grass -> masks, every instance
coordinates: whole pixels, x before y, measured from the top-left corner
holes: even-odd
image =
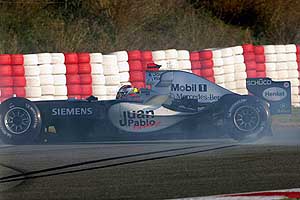
[[[67,0],[30,1],[25,0],[2,0],[0,4],[0,53],[27,53],[76,51],[77,52],[101,52],[108,53],[113,51],[139,49],[144,50],[148,49],[153,50],[172,48],[180,49],[197,50],[207,48],[232,46],[250,42],[255,43],[300,43],[299,33],[300,23],[299,2],[290,0],[283,1],[279,0],[276,4],[271,0],[255,0],[243,1],[235,0],[231,1],[227,0],[155,0],[151,1],[145,0],[134,1],[130,0],[75,0],[71,1]],[[246,16],[251,15],[251,20]]]
[[[272,117],[272,122],[274,125],[287,126],[299,126],[300,128],[300,108],[297,108],[293,107],[292,110],[292,114],[288,115],[277,115]]]

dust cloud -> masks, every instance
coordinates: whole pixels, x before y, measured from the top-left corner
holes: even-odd
[[[273,126],[272,128],[273,134],[272,136],[268,136],[261,139],[256,142],[255,143],[255,144],[272,145],[296,145],[296,146],[300,145],[300,127],[298,126]]]

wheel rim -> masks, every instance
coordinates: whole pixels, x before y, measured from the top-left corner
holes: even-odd
[[[259,125],[260,118],[259,113],[254,107],[250,106],[242,106],[237,109],[234,114],[234,123],[237,129],[238,129],[241,131],[247,132],[255,130]]]
[[[17,135],[25,133],[30,127],[31,123],[31,117],[29,113],[24,109],[20,107],[14,107],[7,112],[4,118],[5,126],[10,132]]]

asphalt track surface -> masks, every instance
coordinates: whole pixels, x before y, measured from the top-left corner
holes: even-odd
[[[92,143],[53,145],[35,145],[13,146],[0,145],[0,199],[107,199],[166,199],[212,195],[276,189],[300,188],[300,127],[291,128],[276,128],[273,137],[264,138],[255,144],[241,144],[229,139],[182,140],[101,143]]]

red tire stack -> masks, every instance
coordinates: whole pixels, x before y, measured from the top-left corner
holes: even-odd
[[[265,61],[264,46],[260,45],[259,46],[255,46],[254,49],[256,65],[256,77],[259,78],[265,78],[266,76],[266,68]]]
[[[0,102],[1,102],[8,98],[12,97],[14,93],[13,88],[14,84],[13,81],[13,74],[11,62],[11,56],[8,54],[1,54],[0,57]]]
[[[155,64],[153,60],[152,53],[152,51],[148,51],[150,50],[146,51],[142,51],[141,53],[142,59],[142,64],[144,71],[144,76],[146,75],[146,71],[159,71],[159,68],[155,68],[156,65]],[[144,80],[144,85],[142,86],[146,87],[151,88],[147,86],[146,85],[146,80]]]
[[[66,72],[66,80],[67,88],[68,94],[67,92],[68,98],[74,98],[79,99],[81,98],[81,94],[80,77],[78,73],[78,67],[79,69],[78,60],[78,55],[75,53],[64,53],[65,58]]]
[[[143,51],[141,52],[142,56],[142,63],[144,71],[148,70],[148,64],[149,64],[153,63],[152,52],[153,51]],[[153,70],[157,70],[159,69],[155,69]],[[149,69],[152,70],[154,69]]]
[[[199,58],[201,66],[201,73],[202,77],[203,77],[212,82],[215,82],[214,73],[213,66],[214,68],[213,58],[213,54],[211,50],[203,50],[199,52]]]
[[[81,92],[80,94],[82,99],[84,99],[92,95],[93,91],[92,90],[92,80],[91,69],[90,58],[90,54],[88,53],[79,53],[77,54],[78,58],[78,72],[80,79],[80,88]]]
[[[244,63],[245,61],[247,77],[250,78],[256,78],[256,63],[255,59],[256,59],[254,51],[254,46],[251,44],[246,44],[242,45],[243,49]]]
[[[14,85],[14,94],[18,97],[26,97],[26,89],[25,91],[26,83],[25,75],[24,62],[24,58],[22,54],[13,54],[11,55],[12,73]]]
[[[142,88],[146,87],[145,86],[145,69],[142,62],[142,52],[139,50],[131,50],[133,51],[128,51],[128,58],[129,68],[130,82],[133,87]],[[152,53],[151,56],[152,58]]]
[[[190,52],[190,58],[192,70],[193,73],[199,76],[202,76],[201,71],[201,65],[199,52]]]

